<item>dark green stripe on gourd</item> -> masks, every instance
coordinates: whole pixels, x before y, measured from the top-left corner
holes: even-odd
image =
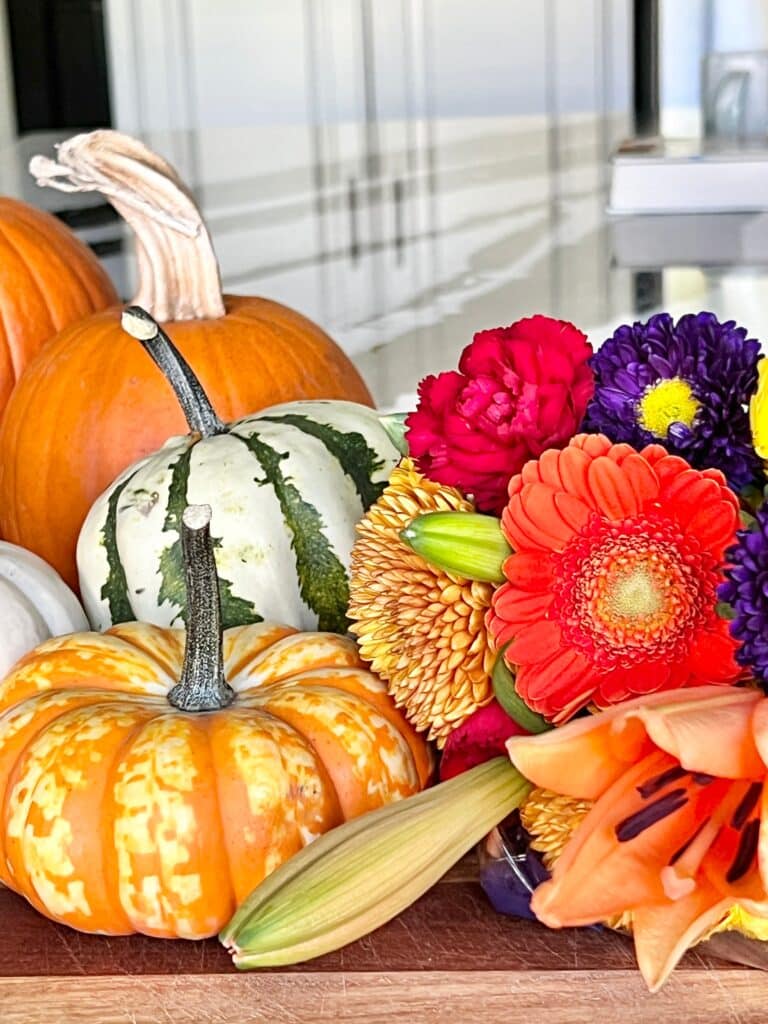
[[[304,415],[298,414],[260,415],[259,420],[285,425],[289,425],[322,442],[328,452],[337,459],[343,471],[353,482],[364,509],[367,510],[382,494],[386,486],[386,480],[376,484],[371,478],[384,467],[384,460],[370,447],[362,434],[353,431],[345,433],[327,424],[314,421]]]
[[[280,463],[288,458],[288,453],[281,453],[254,434],[246,437],[234,433],[258,460],[264,475],[263,479],[253,478],[259,486],[271,485],[279,502],[284,521],[292,536],[291,545],[294,552],[300,593],[304,603],[318,616],[318,630],[343,633],[349,628],[346,612],[349,600],[349,587],[345,567],[338,558],[323,531],[324,523],[317,509],[302,497],[295,485],[283,474]]]
[[[165,517],[163,525],[164,532],[172,532],[175,536],[174,541],[161,552],[159,563],[159,570],[161,581],[158,597],[158,605],[168,603],[179,609],[178,615],[171,621],[173,625],[179,619],[185,623],[186,594],[181,537],[182,514],[187,504],[187,490],[191,459],[192,444],[177,459],[172,469]]]
[[[279,451],[256,435],[235,433],[219,419],[192,370],[166,334],[146,311],[133,305],[122,312],[123,329],[139,341],[170,383],[185,415],[192,436],[204,441],[225,434],[240,439],[257,461],[264,477],[252,477],[258,486],[272,486],[281,511],[283,522],[291,537],[300,595],[305,605],[318,617],[318,629],[346,633],[348,626],[346,613],[349,597],[347,573],[324,532],[325,524],[317,508],[304,498],[279,464],[290,455]],[[320,440],[353,483],[363,506],[368,507],[382,492],[386,483],[374,484],[369,475],[385,468],[385,463],[367,443],[363,434],[343,431],[315,422],[300,413],[285,413],[263,418],[299,430]],[[181,619],[185,607],[180,534],[182,513],[186,503],[192,440],[189,448],[171,469],[171,482],[164,529],[175,533],[175,540],[162,553],[160,561],[161,584],[157,603],[169,603],[178,608]],[[261,620],[253,605],[231,594],[231,584],[219,579],[224,626]],[[240,427],[244,430],[256,430],[258,425],[249,420]]]
[[[109,496],[106,519],[101,531],[101,537],[107,558],[108,574],[100,592],[101,599],[107,601],[112,624],[136,619],[130,600],[125,572],[119,554],[116,535],[118,504],[126,488],[133,476],[128,476]]]
[[[179,612],[173,621],[180,620],[186,623],[186,591],[183,554],[181,538],[183,512],[188,503],[187,494],[192,452],[195,445],[191,444],[172,467],[163,531],[175,534],[175,540],[161,552],[159,567],[161,582],[158,598],[159,605],[167,602],[178,608]],[[223,628],[260,622],[264,619],[252,603],[233,594],[231,582],[219,576],[218,581]],[[221,546],[221,539],[213,538],[214,549]]]

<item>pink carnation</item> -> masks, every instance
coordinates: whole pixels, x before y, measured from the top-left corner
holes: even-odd
[[[407,418],[409,451],[426,477],[472,495],[480,511],[500,514],[506,503],[508,482],[529,459],[537,458],[545,449],[563,447],[579,428],[593,390],[593,376],[588,364],[592,351],[585,335],[570,323],[539,315],[518,321],[509,327],[480,331],[461,355],[458,370],[427,377],[420,383],[418,409]]]

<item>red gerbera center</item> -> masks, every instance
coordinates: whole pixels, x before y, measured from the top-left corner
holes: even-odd
[[[677,661],[689,651],[690,639],[711,615],[711,595],[719,580],[713,557],[702,551],[694,537],[686,536],[677,524],[658,514],[639,515],[616,521],[607,520],[594,513],[585,528],[559,553],[553,554],[554,580],[550,616],[560,624],[563,642],[588,655],[602,671],[633,667],[639,659]]]
[[[508,581],[495,592],[488,626],[498,646],[508,644],[505,657],[517,667],[517,690],[533,709],[560,722],[592,701],[604,705],[657,690],[705,683],[734,681],[740,673],[734,659],[735,644],[724,621],[716,615],[716,588],[721,581],[726,548],[734,541],[738,520],[738,502],[718,470],[697,471],[656,444],[638,452],[625,444],[613,444],[601,435],[579,435],[562,451],[551,450],[527,464],[509,484],[510,501],[502,516],[503,529],[514,551],[503,569]]]

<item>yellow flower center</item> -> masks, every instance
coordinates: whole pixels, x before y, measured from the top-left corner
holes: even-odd
[[[689,383],[681,378],[675,377],[661,380],[649,388],[640,400],[638,408],[638,418],[641,426],[655,436],[665,439],[672,424],[681,423],[690,428],[693,424],[700,407]]]
[[[757,390],[750,401],[750,421],[753,443],[756,451],[761,458],[768,459],[768,361],[765,357],[758,362],[759,380]]]
[[[614,616],[627,620],[644,619],[655,615],[662,610],[664,602],[658,580],[648,565],[641,563],[626,572],[618,574],[616,579],[611,582],[605,600],[608,607]]]

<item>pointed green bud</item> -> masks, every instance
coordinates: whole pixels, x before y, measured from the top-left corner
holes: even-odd
[[[420,794],[392,803],[348,822],[319,837],[273,872],[250,894],[220,935],[221,942],[232,952],[235,965],[243,969],[296,964],[343,947],[386,923],[426,892],[455,863],[524,800],[532,787],[504,756],[493,759]]]
[[[736,619],[736,611],[729,603],[720,601],[716,605],[716,614],[721,618],[730,621]]]
[[[379,415],[379,421],[394,445],[402,456],[408,456],[408,444],[405,436],[406,430],[406,419],[409,413],[392,413]]]
[[[505,560],[513,553],[502,532],[500,521],[494,517],[475,513],[461,512],[430,512],[417,516],[400,534],[401,539],[418,554],[433,566],[467,579],[499,583],[504,582],[503,565]]]
[[[740,523],[740,529],[752,530],[756,527],[757,521],[756,517],[742,508],[739,513]]]
[[[498,655],[492,674],[492,684],[495,697],[503,709],[515,722],[529,733],[536,734],[548,731],[553,727],[544,717],[529,708],[517,692],[515,676],[503,657],[506,646]]]

